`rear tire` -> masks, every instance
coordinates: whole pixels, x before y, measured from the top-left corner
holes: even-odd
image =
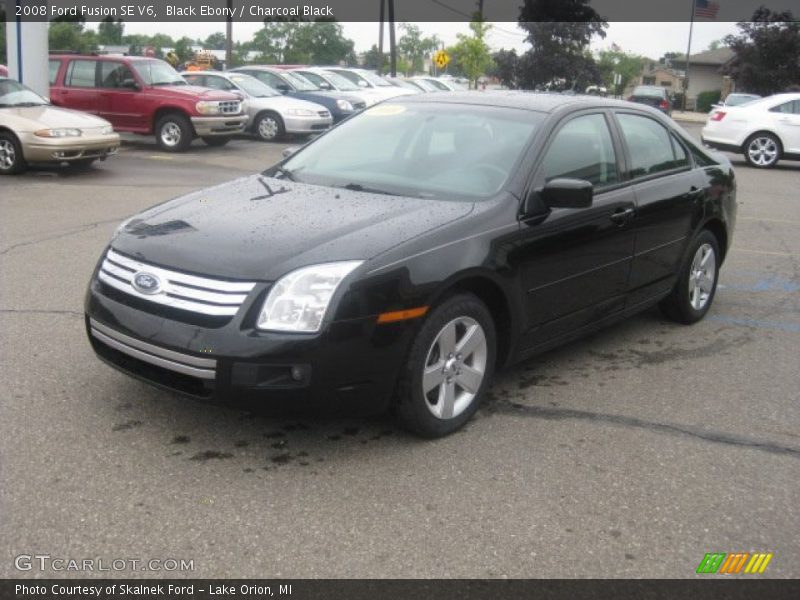
[[[255,134],[260,140],[270,142],[279,140],[285,136],[285,127],[282,118],[277,113],[271,112],[259,114],[253,125],[253,130]]]
[[[22,150],[21,146],[15,135],[9,132],[0,132],[0,175],[12,175],[19,174],[25,171],[27,166]]]
[[[715,235],[704,229],[695,238],[690,245],[680,270],[678,280],[672,292],[659,305],[665,316],[681,324],[692,324],[702,319],[711,307],[717,287],[720,263],[720,254],[718,241]]]
[[[209,146],[214,147],[221,147],[226,145],[232,138],[228,136],[208,136],[201,138],[203,142]]]
[[[420,328],[412,345],[397,386],[395,405],[396,416],[403,426],[422,437],[435,438],[450,434],[462,427],[476,412],[485,396],[493,375],[496,352],[496,335],[494,322],[489,311],[483,302],[472,294],[458,294],[447,299],[431,311]]]
[[[770,168],[775,166],[781,158],[782,148],[779,140],[773,134],[762,132],[753,134],[744,144],[744,157],[748,165],[757,168]]]
[[[182,152],[186,150],[191,143],[194,136],[194,132],[191,123],[184,115],[177,113],[168,113],[158,119],[155,129],[156,141],[161,149],[168,152]]]

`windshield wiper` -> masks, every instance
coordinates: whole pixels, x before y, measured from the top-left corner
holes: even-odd
[[[356,183],[349,183],[340,187],[354,191],[387,195],[395,196],[399,194],[397,194],[384,190],[376,188],[366,187],[360,184]]]
[[[159,86],[182,85],[186,85],[188,84],[184,81],[178,80],[172,80],[174,81],[169,81],[155,82],[150,85],[154,86]]]
[[[274,169],[273,172],[274,175],[279,175],[283,178],[292,181],[297,181],[292,171],[285,168],[279,166]]]

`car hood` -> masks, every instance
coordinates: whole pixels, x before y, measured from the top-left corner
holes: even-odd
[[[0,122],[19,132],[31,132],[47,128],[79,128],[83,129],[104,127],[111,125],[107,120],[83,112],[46,105],[31,107],[13,107],[0,109]]]
[[[316,113],[327,109],[322,105],[293,97],[280,95],[281,96],[261,97],[255,97],[251,96],[247,98],[247,102],[250,107],[258,109],[267,108],[281,112],[290,109],[297,109],[310,110]]]
[[[192,98],[198,100],[220,100],[224,101],[241,100],[238,96],[229,92],[191,85],[167,85],[162,86],[153,86],[147,89],[158,92],[163,97],[171,97]]]
[[[467,215],[473,210],[474,204],[367,193],[298,183],[255,175],[192,193],[156,206],[130,219],[120,228],[111,242],[114,249],[146,263],[203,275],[234,279],[271,281],[300,266],[349,259],[370,259],[402,243]]]

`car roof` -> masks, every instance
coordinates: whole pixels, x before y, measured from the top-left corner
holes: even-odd
[[[444,94],[404,96],[393,98],[389,102],[429,102],[463,104],[511,108],[550,113],[570,105],[577,110],[584,108],[621,108],[638,110],[643,109],[641,105],[621,100],[617,100],[588,95],[564,95],[555,93],[512,90],[494,90],[490,91],[455,91]]]
[[[51,58],[64,59],[62,58],[79,59],[104,60],[114,60],[118,61],[122,59],[124,60],[136,62],[151,61],[159,61],[164,62],[163,60],[156,57],[150,57],[118,54],[114,55],[79,54],[61,54],[55,53],[48,56]]]

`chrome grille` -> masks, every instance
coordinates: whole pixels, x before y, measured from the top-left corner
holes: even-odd
[[[255,286],[255,282],[233,282],[196,276],[165,269],[137,261],[109,249],[98,273],[98,278],[109,286],[140,299],[196,313],[214,316],[233,316],[244,302],[248,294]],[[155,276],[162,283],[156,292],[144,293],[134,287],[134,277],[139,273]]]
[[[219,104],[220,114],[239,114],[241,111],[240,101],[220,101]]]
[[[357,110],[366,108],[366,102],[353,102],[352,104],[353,108]]]

